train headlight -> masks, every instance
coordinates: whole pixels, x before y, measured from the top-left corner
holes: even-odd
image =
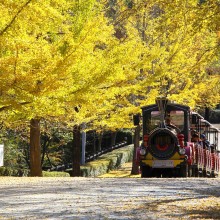
[[[183,148],[179,148],[179,152],[182,156],[183,155],[186,153],[186,150]]]
[[[140,155],[142,156],[146,155],[146,151],[147,153],[146,148],[141,148],[140,151]]]

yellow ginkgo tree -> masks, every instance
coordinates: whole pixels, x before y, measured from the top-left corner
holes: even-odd
[[[214,91],[217,86],[218,80],[211,77],[207,74],[207,66],[216,58],[216,54],[218,50],[218,41],[217,34],[219,30],[219,4],[215,1],[205,1],[200,3],[199,1],[170,1],[166,2],[162,1],[137,1],[133,0],[130,12],[122,9],[121,15],[127,15],[126,19],[121,18],[126,25],[136,27],[142,39],[144,46],[140,59],[142,63],[139,76],[136,80],[136,92],[133,91],[136,96],[140,96],[140,105],[148,104],[152,102],[152,94],[168,96],[171,99],[194,107],[199,100],[202,100],[203,95],[207,89],[206,85],[209,85],[209,90]],[[213,99],[208,102],[217,103]]]
[[[0,66],[1,92],[0,109],[8,112],[4,116],[4,121],[10,125],[10,121],[20,121],[30,120],[31,124],[30,137],[30,142],[31,156],[30,160],[32,176],[38,176],[42,175],[40,167],[40,135],[39,123],[41,118],[54,117],[62,116],[67,113],[66,104],[69,101],[76,106],[83,103],[81,95],[86,93],[91,83],[96,80],[102,80],[102,75],[101,66],[98,62],[101,55],[102,48],[112,35],[112,28],[108,24],[96,1],[86,1],[74,2],[66,0],[60,1],[47,1],[42,2],[36,1],[10,1],[4,0],[0,5],[0,10],[4,18],[0,24]]]
[[[59,64],[63,59],[60,49],[62,45],[62,35],[65,30],[65,17],[62,11],[66,11],[69,7],[66,1],[44,1],[43,3],[38,1],[11,1],[5,0],[0,3],[0,10],[3,18],[0,25],[0,76],[2,84],[1,87],[1,94],[0,105],[3,110],[7,110],[7,119],[5,116],[4,121],[23,119],[31,121],[31,155],[36,155],[31,158],[31,175],[42,175],[39,168],[40,164],[40,156],[38,148],[40,143],[39,132],[39,120],[44,114],[44,109],[49,104],[45,97],[46,97],[62,85],[64,84],[60,78],[66,76],[59,69]],[[34,135],[35,129],[38,136]]]
[[[109,94],[106,88],[115,88],[136,77],[137,63],[140,52],[136,47],[141,43],[133,39],[122,42],[118,39],[114,37],[114,29],[109,23],[106,17],[101,4],[93,0],[87,1],[78,1],[74,2],[66,0],[60,1],[44,1],[43,3],[38,1],[9,1],[5,0],[0,6],[0,10],[6,19],[1,22],[0,31],[1,45],[0,68],[1,74],[0,76],[2,83],[1,91],[0,108],[5,111],[2,117],[9,127],[14,121],[20,126],[28,120],[30,121],[30,152],[31,176],[41,176],[42,172],[40,166],[40,120],[43,119],[59,120],[67,122],[71,125],[78,125],[86,121],[84,116],[93,117],[100,109],[94,106],[94,101],[101,103],[102,100],[110,100],[114,98],[116,94],[113,90]],[[81,109],[76,112],[76,108]]]
[[[0,78],[1,82],[0,93],[0,110],[2,110],[1,118],[9,127],[12,122],[17,122],[19,126],[26,121],[30,121],[31,176],[42,176],[40,161],[40,118],[65,122],[71,126],[89,122],[94,125],[114,129],[124,126],[130,126],[130,113],[138,111],[136,106],[152,103],[155,97],[160,94],[166,95],[170,98],[193,106],[204,94],[207,88],[203,85],[209,84],[209,91],[214,91],[219,79],[210,78],[205,71],[206,67],[213,59],[216,50],[217,40],[216,35],[219,7],[216,1],[210,1],[201,5],[192,0],[188,1],[141,1],[135,0],[119,2],[116,8],[116,2],[89,0],[74,1],[66,0],[47,0],[43,1],[29,0],[2,0],[0,4],[0,10],[2,17],[0,24]]]

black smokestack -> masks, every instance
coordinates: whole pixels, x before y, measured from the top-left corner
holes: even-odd
[[[160,112],[160,127],[164,128],[166,127],[165,122],[165,113],[168,101],[169,100],[165,97],[159,97],[156,99],[156,103]]]

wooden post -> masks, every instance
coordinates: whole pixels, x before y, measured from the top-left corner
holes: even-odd
[[[31,119],[30,124],[30,175],[33,176],[37,176],[41,177],[42,176],[41,157],[41,153],[40,134],[40,120],[38,119]]]
[[[139,174],[139,167],[136,163],[136,151],[139,146],[140,138],[140,125],[138,125],[135,127],[134,140],[134,150],[133,155],[132,166],[131,175],[135,175]]]
[[[75,176],[81,176],[80,167],[81,151],[80,133],[80,126],[76,125],[75,125],[73,129],[73,163],[72,161],[73,166],[72,175]]]

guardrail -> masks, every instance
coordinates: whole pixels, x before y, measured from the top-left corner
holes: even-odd
[[[100,156],[106,153],[110,152],[115,149],[117,149],[123,147],[127,144],[127,141],[123,141],[123,142],[118,143],[115,145],[108,148],[102,150],[92,155],[90,155],[86,156],[86,157],[85,161],[88,162],[92,161],[96,159]]]
[[[127,141],[123,141],[123,142],[118,143],[115,145],[104,149],[98,152],[91,155],[87,155],[85,159],[86,162],[90,162],[97,159],[100,156],[107,153],[119,148],[123,147],[127,145]],[[67,164],[59,165],[58,166],[47,169],[49,171],[66,171],[64,170],[72,168],[72,163]]]

